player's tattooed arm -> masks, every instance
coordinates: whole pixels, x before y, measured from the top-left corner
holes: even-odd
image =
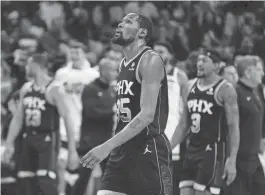
[[[240,139],[239,122],[239,111],[237,97],[237,93],[234,87],[229,83],[225,83],[220,89],[218,97],[219,97],[222,102],[224,106],[227,121],[228,129],[229,153],[229,157],[234,160],[236,159],[237,154],[239,146]]]
[[[20,90],[20,95],[19,99],[18,108],[16,112],[15,113],[14,117],[12,119],[10,124],[8,133],[6,141],[6,145],[10,145],[9,146],[13,145],[14,141],[18,135],[22,128],[24,116],[23,98],[26,92],[28,91],[31,84],[32,83],[28,82],[24,84]]]
[[[152,53],[148,53],[142,57],[141,65],[139,63],[139,75],[141,82],[141,90],[140,105],[141,109],[140,113],[127,124],[124,129],[109,140],[105,143],[112,149],[117,147],[123,144],[137,135],[153,121],[156,109],[157,101],[161,85],[161,81],[162,81],[165,75],[163,63],[161,58],[156,54]]]

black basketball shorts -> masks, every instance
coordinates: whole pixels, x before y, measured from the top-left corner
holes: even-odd
[[[214,144],[208,145],[204,148],[198,152],[192,154],[188,152],[187,153],[184,160],[182,169],[181,178],[179,185],[180,188],[191,187],[198,191],[202,191],[209,190],[213,194],[220,194],[221,189],[223,182],[222,177],[224,172],[225,156],[225,143],[216,143]]]
[[[168,140],[164,134],[162,134],[155,137],[151,137],[143,141],[138,142],[134,141],[125,144],[113,150],[109,157],[106,168],[102,178],[101,190],[106,190],[124,193],[128,195],[172,195],[173,191],[172,174],[172,157],[171,148]]]
[[[38,133],[34,132],[30,134],[24,134],[23,137],[21,159],[18,165],[18,178],[27,178],[37,176],[39,177],[46,176],[50,177],[52,179],[56,179],[56,175],[58,150],[58,139],[57,132],[49,133]]]

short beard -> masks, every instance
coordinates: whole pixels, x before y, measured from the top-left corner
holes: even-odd
[[[134,37],[129,37],[131,38],[125,39],[121,36],[123,35],[121,35],[117,37],[113,37],[112,40],[113,43],[121,46],[126,46],[133,42],[134,41]]]

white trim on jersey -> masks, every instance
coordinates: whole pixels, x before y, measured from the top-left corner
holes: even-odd
[[[219,83],[217,87],[215,89],[214,94],[214,98],[216,102],[219,106],[223,106],[223,103],[219,101],[221,100],[218,99],[218,96],[217,96],[220,89],[223,85],[223,84],[228,83],[226,80],[223,80],[223,81]]]
[[[197,83],[197,87],[201,92],[209,90],[209,89],[214,87],[220,80],[217,81],[206,86],[201,86],[199,80]]]
[[[155,152],[157,163],[158,172],[159,176],[160,184],[160,193],[159,193],[160,195],[163,190],[162,176],[161,175],[160,166],[158,152],[156,142],[154,137],[153,139],[155,148]]]
[[[138,82],[139,83],[141,83],[141,80],[139,74],[139,69],[140,63],[144,55],[148,52],[152,52],[152,50],[148,50],[144,52],[140,58],[136,67],[135,73],[136,79]]]
[[[125,56],[121,61],[119,65],[119,74],[121,72],[121,68],[123,63],[125,59]]]
[[[131,59],[127,62],[124,60],[124,66],[127,67],[128,65],[129,64],[137,57],[141,54],[144,49],[149,48],[151,48],[146,46],[144,47]],[[124,57],[124,59],[125,59],[125,58]]]
[[[189,81],[188,84],[188,94],[189,94],[194,86],[198,80],[198,78],[194,78],[194,79]]]

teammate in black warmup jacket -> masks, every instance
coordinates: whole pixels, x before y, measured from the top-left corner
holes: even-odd
[[[79,155],[82,156],[86,154],[89,150],[101,144],[110,139],[113,133],[114,123],[114,108],[116,97],[115,89],[113,83],[116,79],[118,72],[118,65],[114,61],[104,58],[99,62],[100,77],[85,87],[82,94],[82,108],[83,106],[82,114],[81,133],[80,140]],[[86,189],[92,170],[85,168],[81,167],[79,171],[79,177],[76,182],[72,194],[75,195],[83,195]],[[106,161],[101,161],[101,167],[104,171]]]
[[[264,142],[264,138],[262,136],[262,128],[264,117],[264,106],[261,98],[258,93],[258,85],[261,84],[264,74],[262,65],[252,56],[246,56],[240,60],[237,66],[238,71],[240,79],[236,88],[238,95],[238,100],[240,119],[240,146],[238,151],[237,162],[237,176],[235,180],[225,191],[225,195],[265,195],[265,179],[263,169],[260,161],[258,155],[260,151],[261,141]]]

